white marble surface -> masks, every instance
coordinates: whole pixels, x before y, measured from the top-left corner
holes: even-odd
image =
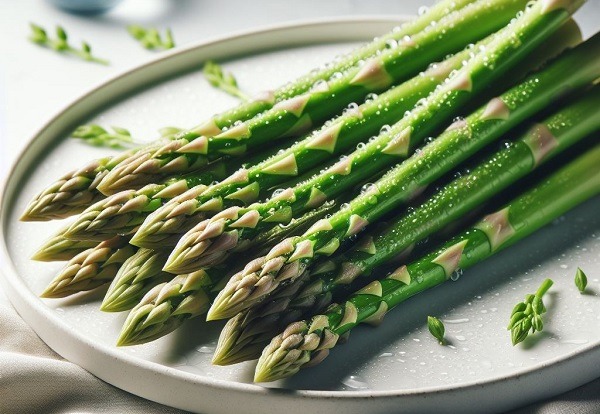
[[[324,1],[306,0],[301,2],[281,1],[230,1],[226,2],[182,0],[127,0],[108,14],[92,18],[67,14],[40,0],[22,0],[11,2],[0,0],[0,26],[4,41],[0,42],[0,178],[4,178],[9,168],[26,142],[41,125],[65,105],[95,85],[126,69],[152,59],[156,55],[139,47],[124,31],[124,26],[131,23],[173,28],[177,44],[182,45],[258,26],[317,17],[374,14],[414,14],[419,4],[432,2],[428,0],[383,1],[335,0]],[[97,55],[110,59],[111,65],[107,67],[79,61],[44,50],[26,41],[29,21],[50,28],[58,23],[62,24],[75,42],[85,38],[91,43]],[[590,0],[576,15],[586,38],[600,28],[600,0]],[[6,299],[0,289],[0,303],[6,304]]]

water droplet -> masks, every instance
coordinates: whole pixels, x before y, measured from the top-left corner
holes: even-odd
[[[362,195],[363,194],[368,192],[372,192],[377,190],[377,186],[375,184],[371,183],[367,183],[362,186],[360,191]]]
[[[419,107],[423,106],[427,103],[427,99],[426,98],[422,98],[420,99],[416,102],[415,107]]]
[[[389,49],[394,49],[398,47],[398,42],[394,39],[390,39],[386,41],[386,48]]]
[[[214,353],[215,349],[214,347],[206,346],[202,346],[196,349],[196,351],[200,353],[209,354],[210,354]]]
[[[571,344],[580,345],[587,344],[588,342],[588,340],[584,339],[572,339],[568,340],[561,340],[560,342],[564,344]]]
[[[380,130],[380,134],[382,134],[390,132],[392,128],[390,127],[392,126],[385,124],[387,125],[383,125]]]
[[[328,86],[327,81],[326,81],[322,79],[317,81],[312,85],[311,90],[313,91],[318,90],[316,91],[323,90],[327,90],[328,88]]]
[[[334,80],[335,80],[339,79],[343,77],[343,75],[340,71],[336,72],[331,75],[331,79]]]
[[[374,93],[370,93],[366,95],[365,99],[365,103],[373,101],[377,99],[378,97],[378,95]]]
[[[283,193],[286,190],[282,188],[277,188],[279,189],[274,190],[272,194],[272,197],[276,197]]]
[[[360,377],[354,375],[350,375],[342,380],[342,384],[352,389],[362,390],[369,389],[369,387],[367,383],[363,381]]]
[[[459,324],[469,322],[469,319],[467,318],[462,318],[458,319],[452,319],[454,320],[445,319],[442,321],[446,324]]]
[[[452,281],[456,281],[462,276],[463,272],[463,270],[461,269],[457,269],[452,273],[451,278]]]
[[[429,9],[430,8],[426,6],[422,6],[418,8],[418,15],[424,15]]]

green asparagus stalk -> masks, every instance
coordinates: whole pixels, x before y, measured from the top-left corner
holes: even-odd
[[[128,244],[129,238],[118,236],[100,243],[96,246],[85,251],[79,254],[69,261],[65,267],[52,281],[41,295],[41,297],[48,298],[62,298],[77,293],[94,289],[111,281],[115,276],[122,263],[129,257],[134,254],[137,248]]]
[[[120,336],[119,345],[131,345],[154,340],[171,332],[182,324],[187,319],[203,315],[221,287],[220,282],[227,279],[220,276],[226,268],[221,266],[215,268],[202,270],[176,276],[167,283],[156,284],[163,281],[152,277],[138,276],[131,281],[114,282],[106,295],[112,297],[108,311],[124,310],[138,303],[131,312]],[[263,234],[250,256],[288,235],[303,231],[309,225],[311,215],[322,216],[330,212],[335,206],[331,203],[297,219],[285,227],[279,227]],[[160,272],[159,266],[153,266],[154,272]],[[140,292],[150,292],[141,298]],[[150,326],[151,335],[147,335]],[[180,306],[185,303],[185,307]]]
[[[357,279],[365,279],[364,285],[377,268],[386,264],[421,240],[439,231],[477,207],[530,172],[540,164],[555,156],[592,133],[600,132],[600,118],[594,116],[600,103],[600,87],[595,87],[586,96],[531,127],[521,138],[508,144],[468,173],[452,181],[420,206],[390,223],[385,232],[375,235],[367,234],[348,251],[337,255],[309,269],[310,283],[303,284],[299,292],[276,294],[274,298],[263,305],[230,319],[221,335],[213,361],[220,365],[240,362],[240,358],[257,358],[260,352],[277,331],[289,323],[286,313],[304,316],[309,312],[318,312],[330,303],[332,299],[343,296]]]
[[[180,326],[187,319],[204,314],[219,288],[219,283],[224,268],[216,268],[208,271],[201,270],[185,275],[179,275],[165,283],[154,286],[131,311],[127,318],[117,341],[117,345],[121,346],[142,344],[159,338],[171,332]]]
[[[149,248],[178,238],[191,224],[203,220],[197,215],[206,216],[214,215],[213,208],[217,211],[240,204],[239,200],[231,197],[231,193],[244,194],[246,199],[259,188],[274,186],[287,178],[285,175],[269,174],[264,173],[293,160],[293,168],[302,173],[312,165],[321,165],[322,160],[331,155],[323,150],[325,144],[330,145],[331,154],[340,154],[355,146],[364,146],[360,139],[371,134],[391,117],[394,121],[419,98],[432,89],[455,67],[491,41],[490,37],[439,64],[434,64],[429,70],[373,100],[369,100],[354,111],[342,116],[275,157],[241,171],[232,178],[202,193],[195,205],[185,199],[188,206],[184,207],[174,201],[150,216],[134,238],[132,243]],[[213,240],[205,240],[203,224],[199,224],[180,245],[169,265],[169,271],[179,273],[191,271],[199,267],[186,268],[191,261],[199,265],[200,257]],[[571,21],[554,34],[536,51],[535,62],[542,61],[581,41],[581,35],[576,24]],[[274,197],[275,206],[271,205],[263,210],[268,212],[268,218],[257,223],[258,227],[266,228],[288,220],[292,217],[288,208],[273,216],[269,213],[283,208],[287,200]],[[313,190],[311,184],[315,181],[325,181],[315,177],[301,188],[311,191],[305,195],[309,202],[296,202],[303,208],[313,207],[324,201],[320,189]],[[228,233],[237,234],[241,243],[259,233],[258,229],[244,228],[243,231],[227,229]],[[226,225],[232,225],[243,215],[229,209],[235,220],[226,220]],[[346,187],[336,186],[335,190],[339,193]],[[380,111],[383,106],[388,111]],[[356,112],[362,114],[357,119]],[[380,142],[371,146],[385,144]],[[361,173],[359,168],[354,174]],[[524,70],[531,66],[525,65]]]
[[[170,174],[199,168],[209,161],[220,157],[224,154],[241,156],[283,137],[292,136],[324,121],[337,113],[350,103],[364,98],[369,93],[384,91],[394,84],[405,80],[415,75],[430,63],[460,49],[469,43],[477,41],[506,24],[520,10],[524,8],[526,0],[482,0],[468,5],[457,12],[444,16],[436,24],[428,26],[408,39],[370,59],[363,65],[350,68],[339,76],[321,82],[312,89],[276,104],[270,109],[244,122],[236,122],[226,130],[208,137],[195,130],[184,132],[172,143],[154,152],[140,152],[112,170],[99,185],[100,190],[107,194],[122,190],[118,183],[124,180],[130,185],[141,185],[158,180],[166,171]],[[418,19],[431,20],[426,14]],[[282,170],[280,174],[290,173]]]
[[[258,96],[252,101],[215,116],[195,129],[198,134],[211,136],[220,133],[223,128],[229,127],[237,120],[246,120],[271,107],[274,103],[288,99],[307,91],[318,81],[328,79],[334,74],[345,70],[366,58],[404,38],[423,29],[432,22],[453,11],[461,8],[474,0],[444,0],[429,10],[427,14],[416,21],[407,23],[400,28],[338,60],[272,92],[265,93],[263,97]],[[123,154],[111,162],[107,159],[102,159],[63,177],[39,194],[30,204],[21,219],[25,221],[35,221],[62,218],[80,212],[89,205],[103,198],[96,190],[97,185],[108,171],[121,161],[132,156],[135,152],[131,151]]]
[[[360,144],[366,137],[378,132],[382,126],[397,119],[440,84],[450,71],[460,66],[463,60],[467,59],[473,51],[467,50],[430,69],[423,74],[377,97],[371,97],[354,111],[349,111],[289,148],[268,159],[239,171],[229,179],[211,187],[209,191],[203,191],[194,203],[185,198],[185,208],[177,201],[173,201],[150,216],[138,231],[133,243],[145,247],[150,247],[167,242],[178,237],[183,231],[212,213],[241,204],[256,201],[256,193],[259,189],[270,188],[290,179],[290,175],[275,173],[291,168],[294,175],[301,174],[329,159],[334,155],[339,155]],[[172,271],[180,273],[186,270],[172,268]],[[382,111],[382,105],[388,110]]]
[[[164,283],[173,278],[173,275],[163,272],[161,272],[169,252],[162,250],[155,250],[140,248],[136,248],[137,252],[130,257],[124,262],[111,283],[103,301],[100,310],[108,312],[118,312],[130,309],[135,306],[144,295],[152,288],[160,283]]]
[[[82,211],[90,205],[105,197],[95,189],[98,184],[115,162],[120,162],[121,158],[105,157],[91,162],[79,169],[66,174],[33,198],[21,217],[21,221],[44,221],[64,218]],[[123,154],[122,159],[128,158]]]
[[[99,242],[87,240],[75,241],[64,238],[63,234],[66,229],[65,229],[49,239],[36,251],[32,257],[33,260],[42,261],[68,261],[84,251],[97,245]]]
[[[169,200],[175,199],[183,203],[193,194],[197,195],[205,191],[210,184],[229,175],[227,161],[216,162],[210,169],[167,180],[160,184],[150,184],[138,190],[125,190],[107,197],[91,205],[83,212],[76,219],[63,234],[64,237],[73,240],[105,240],[117,234],[127,234],[138,228],[151,211],[160,207]]]
[[[98,184],[111,169],[137,152],[140,148],[134,148],[113,157],[106,157],[89,162],[81,168],[66,174],[33,198],[30,202],[20,219],[24,221],[44,221],[56,219],[62,219],[85,210],[89,206],[106,197],[96,189]],[[177,128],[169,127],[159,130],[163,139],[167,140],[180,130]],[[150,149],[159,144],[155,142],[145,147]]]
[[[218,208],[234,207],[238,200],[228,198],[227,193],[237,192],[240,185],[252,188],[269,188],[286,179],[285,175],[266,173],[287,160],[294,159],[294,170],[299,174],[337,154],[341,154],[351,148],[366,145],[361,142],[364,138],[378,131],[385,124],[399,118],[419,100],[435,89],[452,70],[459,68],[464,60],[474,53],[468,49],[434,66],[420,76],[364,103],[354,112],[343,115],[291,147],[272,158],[244,170],[244,182],[240,184],[237,180],[226,181],[214,186],[208,191],[203,191],[197,199],[194,205],[182,211],[181,220],[187,225],[204,217],[207,213],[202,206],[207,204],[214,205],[218,197]],[[213,241],[208,239],[200,247],[192,243],[200,238],[202,223],[190,232],[186,242],[180,242],[178,249],[185,251],[180,255],[174,254],[180,258],[170,262],[168,272],[181,273],[196,270],[200,267],[200,263],[196,263],[196,267],[186,271],[186,265],[191,261],[195,262]],[[172,211],[179,208],[180,203],[174,201],[148,219],[137,234],[134,243],[146,246],[150,235],[146,226],[158,227],[158,223],[167,220],[171,221],[169,227],[180,232],[180,228],[172,223],[177,216]],[[231,234],[236,234],[241,245],[242,239],[248,241],[282,221],[286,222],[291,219],[291,215],[274,220],[268,220],[261,228],[247,229],[243,231],[233,228],[226,229]],[[264,211],[272,211],[273,206],[278,207],[279,201],[273,201]],[[235,214],[236,220],[226,219],[226,223],[231,225],[244,214]],[[158,240],[164,242],[159,234],[154,234],[151,240]],[[211,247],[206,253],[220,253]],[[488,43],[491,39],[480,42],[482,46]],[[388,111],[380,110],[384,104]],[[194,254],[186,254],[193,249]],[[323,144],[329,147],[324,151]],[[179,260],[185,262],[178,265]]]
[[[264,349],[255,372],[255,382],[273,381],[293,375],[303,367],[316,364],[325,358],[341,336],[360,323],[379,323],[388,311],[410,297],[446,281],[456,269],[466,269],[525,237],[582,202],[600,193],[600,169],[596,168],[600,156],[600,145],[591,150],[554,174],[532,190],[517,198],[500,210],[483,218],[477,225],[450,240],[439,249],[414,262],[400,268],[383,279],[375,281],[354,294],[344,303],[331,306],[325,313],[315,316],[309,321],[296,322],[291,324]]]
[[[366,180],[368,171],[361,166],[353,169],[350,173],[357,178],[343,177],[327,186],[329,181],[328,172],[316,175],[293,188],[296,198],[290,197],[282,200],[276,196],[270,201],[231,212],[231,218],[218,219],[224,221],[222,230],[211,235],[204,231],[211,219],[207,217],[208,222],[201,222],[189,230],[187,234],[180,239],[166,266],[165,270],[175,273],[189,272],[211,264],[214,256],[221,257],[224,252],[220,249],[215,249],[213,245],[221,236],[230,240],[234,236],[237,240],[230,251],[238,251],[248,245],[247,241],[279,223],[284,223],[292,217],[321,202],[322,195],[336,195],[358,182]],[[393,102],[389,95],[401,92],[397,96],[402,105],[399,109],[411,109],[413,101],[405,96],[416,96],[425,80],[429,80],[431,90],[436,79],[440,74],[444,76],[457,68],[477,51],[485,48],[494,37],[493,35],[440,64],[432,65],[431,69],[371,102],[358,108],[362,114],[374,113],[379,114],[381,106]],[[581,42],[581,35],[575,23],[571,21],[554,34],[536,51],[535,62],[542,62],[558,54],[568,47]],[[314,139],[322,141],[322,137],[331,138],[331,129],[338,130],[336,146],[337,153],[348,148],[341,140],[352,138],[345,134],[346,128],[334,123],[333,126],[327,126],[295,147],[292,154],[284,153],[277,161],[294,156],[299,170],[304,166],[301,148],[312,163],[316,152],[306,151],[306,147],[311,147]],[[259,165],[248,170],[248,182],[261,184],[270,177],[261,172],[269,166]],[[174,215],[169,211],[177,206],[173,204],[160,213],[156,213],[149,221],[157,222],[160,217],[167,217],[173,222]],[[378,141],[371,144],[358,143],[358,148],[364,147],[364,151],[376,151],[387,143]],[[206,191],[197,202],[209,202],[213,193]],[[245,217],[253,227],[239,226],[245,221],[240,218]],[[138,239],[145,229],[141,228],[133,242],[138,243]],[[387,161],[397,162],[397,156],[390,156]],[[185,216],[191,218],[200,212],[195,212]],[[523,65],[525,70],[531,65]],[[513,78],[520,79],[516,73]]]
[[[138,252],[126,261],[109,287],[100,310],[111,312],[118,312],[130,309],[135,306],[150,289],[159,284],[173,278],[172,274],[166,274],[162,270],[168,256],[168,252],[161,250],[156,251],[151,249],[140,248]],[[299,234],[311,225],[315,221],[329,213],[336,207],[331,203],[306,214],[306,215],[295,220],[287,226],[275,228],[260,235],[254,242],[255,247],[252,251],[256,254],[263,254],[271,247],[284,238],[294,234]],[[192,291],[186,291],[182,293],[188,295]]]
[[[319,221],[302,236],[284,240],[267,255],[264,266],[256,267],[248,266],[228,283],[212,305],[208,315],[208,320],[227,318],[263,299],[281,283],[294,280],[318,257],[333,254],[343,240],[353,237],[369,224],[397,206],[418,194],[429,184],[482,147],[500,136],[534,110],[543,108],[547,103],[564,94],[564,86],[556,83],[557,78],[582,86],[594,80],[600,73],[600,65],[589,56],[596,56],[600,47],[600,36],[596,36],[540,73],[527,78],[524,82],[471,115],[468,121],[461,119],[452,124],[445,133],[411,158],[390,171],[373,185],[368,185],[364,191],[344,208],[328,219]],[[416,108],[392,128],[391,132],[396,138],[388,143],[358,151],[328,170],[330,177],[346,175],[345,179],[352,179],[351,171],[358,168],[362,173],[376,168],[381,170],[392,162],[393,154],[405,155],[410,141],[424,137],[428,128],[456,114],[457,107],[466,102],[475,93],[514,64],[568,16],[564,10],[546,12],[546,2],[537,3],[507,27],[489,46],[485,54],[476,57],[428,98],[425,104]],[[311,183],[310,192],[315,187],[319,189],[334,187],[342,179],[329,179],[322,183]],[[299,194],[292,191],[290,195],[293,205],[300,199]],[[375,141],[387,139],[386,133]],[[572,69],[574,62],[581,66]]]
[[[125,190],[107,197],[88,207],[69,228],[63,235],[73,240],[103,240],[109,238],[118,233],[120,234],[132,231],[142,223],[150,213],[160,208],[169,201],[181,208],[174,213],[181,214],[189,210],[190,199],[194,199],[207,190],[207,185],[215,186],[217,182],[234,173],[241,166],[241,160],[234,158],[225,158],[210,164],[207,168],[198,171],[173,177],[159,184],[150,184],[138,189]],[[250,165],[258,163],[282,151],[282,147],[274,146],[272,148],[248,158],[243,165]],[[169,243],[159,243],[150,247],[162,248]],[[265,195],[263,192],[252,193],[256,197]],[[192,217],[188,222],[189,227],[195,224]]]

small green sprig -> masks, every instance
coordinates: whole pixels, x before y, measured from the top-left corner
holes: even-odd
[[[521,342],[531,333],[543,330],[543,321],[541,315],[546,312],[546,308],[543,303],[542,298],[544,294],[548,291],[553,284],[553,280],[545,279],[534,295],[529,294],[525,296],[525,301],[517,304],[513,309],[511,316],[510,322],[507,329],[511,331],[511,337],[513,346]]]
[[[575,278],[574,280],[575,284],[582,294],[585,290],[587,286],[587,277],[585,273],[578,267],[576,273]]]
[[[181,128],[169,126],[167,127],[163,127],[158,130],[160,137],[169,137],[174,135],[184,130]]]
[[[219,64],[209,60],[204,64],[203,73],[208,82],[214,87],[223,91],[244,101],[249,101],[250,99],[247,95],[240,90],[238,86],[237,81],[233,75],[229,72],[225,72]]]
[[[444,325],[441,320],[437,318],[432,316],[427,316],[427,320],[429,332],[436,338],[441,345],[444,345],[446,341],[444,337],[445,333],[445,329]]]
[[[131,25],[127,27],[127,29],[131,36],[140,42],[143,47],[149,50],[167,50],[176,47],[171,29],[167,28],[164,35],[164,40],[161,36],[158,30],[154,28],[145,28],[139,25]]]
[[[127,129],[120,127],[112,126],[110,131],[96,124],[79,125],[71,134],[72,138],[81,139],[94,146],[105,147],[120,149],[130,148],[137,145],[143,145],[143,143],[137,142],[132,138],[131,134]],[[158,129],[161,138],[165,138],[170,137],[184,130],[177,127],[169,126]]]
[[[78,127],[72,132],[71,137],[84,140],[86,142],[94,146],[106,147],[118,149],[130,148],[136,144],[128,130],[124,128],[112,126],[110,131],[96,124],[90,124],[88,125],[83,125]]]
[[[93,62],[105,65],[109,64],[108,60],[103,59],[93,56],[91,47],[88,42],[83,41],[80,50],[68,43],[68,36],[65,30],[60,26],[56,26],[56,38],[54,39],[50,38],[45,30],[40,26],[30,22],[31,33],[29,38],[33,43],[50,48],[58,52],[76,56],[86,61]]]

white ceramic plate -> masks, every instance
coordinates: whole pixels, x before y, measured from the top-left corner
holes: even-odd
[[[470,270],[457,281],[418,296],[394,311],[380,328],[358,327],[347,345],[338,347],[324,363],[270,389],[252,384],[252,362],[230,367],[211,367],[210,358],[221,325],[195,320],[168,336],[148,345],[119,349],[113,345],[125,316],[98,312],[101,291],[63,300],[41,300],[37,297],[62,264],[37,263],[28,259],[37,247],[63,223],[22,223],[16,220],[30,198],[56,176],[106,152],[65,138],[75,125],[85,122],[124,126],[138,137],[155,138],[157,128],[168,125],[191,126],[209,115],[233,105],[235,100],[209,87],[199,71],[199,63],[208,58],[224,61],[247,91],[268,89],[296,76],[367,39],[388,30],[401,19],[369,18],[306,23],[250,32],[175,51],[96,88],[62,111],[39,131],[14,168],[4,190],[1,214],[5,289],[19,313],[55,351],[113,385],[146,398],[183,409],[207,413],[256,412],[331,412],[360,413],[389,412],[500,411],[564,391],[599,376],[600,350],[600,223],[598,199],[592,200],[516,246]],[[549,310],[545,332],[525,342],[524,346],[512,347],[505,326],[513,305],[550,275],[556,282],[547,299]],[[428,335],[425,322],[428,313],[444,319],[452,346],[441,347]],[[590,278],[589,295],[580,295],[572,282],[576,266],[584,267]]]

